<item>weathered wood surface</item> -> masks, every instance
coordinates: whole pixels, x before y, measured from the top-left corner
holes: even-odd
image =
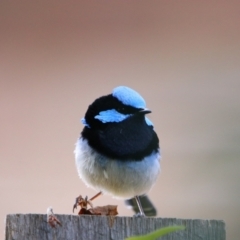
[[[6,216],[5,240],[24,240],[28,239],[41,240],[92,240],[120,240],[130,236],[145,234],[166,226],[177,225],[182,225],[186,226],[186,230],[175,232],[161,238],[161,240],[226,240],[225,225],[224,221],[212,220],[199,220],[168,218],[155,218],[133,217],[118,217],[96,216],[92,216],[60,215],[56,214],[57,218],[61,221],[63,227],[51,228],[46,221],[46,215],[40,214],[12,214]]]

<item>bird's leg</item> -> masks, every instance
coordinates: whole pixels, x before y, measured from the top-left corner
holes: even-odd
[[[145,214],[142,207],[139,197],[140,196],[135,196],[135,199],[138,206],[140,212],[135,216],[145,216]]]
[[[91,201],[93,200],[102,194],[101,190],[100,192],[95,195],[90,199],[88,200]]]

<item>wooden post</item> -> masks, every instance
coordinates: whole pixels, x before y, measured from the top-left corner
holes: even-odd
[[[103,240],[121,240],[127,237],[146,234],[163,227],[174,225],[184,225],[187,229],[173,233],[172,233],[161,238],[161,240],[226,240],[225,223],[220,220],[211,220],[164,218],[131,217],[90,216],[86,215],[77,216],[75,215],[60,215],[56,214],[57,218],[61,221],[62,227],[51,228],[46,221],[46,215],[40,214],[12,214],[6,216],[5,240],[24,240],[28,239],[41,240]]]

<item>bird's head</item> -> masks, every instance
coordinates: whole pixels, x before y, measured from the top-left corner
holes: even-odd
[[[134,115],[139,115],[143,116],[151,112],[151,111],[147,109],[145,101],[139,93],[128,87],[124,86],[121,86],[114,88],[111,94],[104,96],[97,99],[89,106],[84,118],[82,119],[82,123],[89,128],[100,128],[108,123],[116,123],[121,122]],[[146,123],[151,126],[153,125],[150,120],[145,117]]]

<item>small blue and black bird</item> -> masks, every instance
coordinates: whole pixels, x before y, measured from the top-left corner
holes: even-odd
[[[152,112],[146,106],[145,102],[141,95],[132,89],[124,86],[114,88],[111,94],[98,98],[89,106],[84,118],[82,120],[84,127],[80,137],[76,143],[75,154],[76,165],[80,178],[89,186],[100,192],[96,195],[107,193],[117,198],[121,198],[125,199],[127,204],[133,207],[133,208],[138,215],[156,216],[156,210],[145,194],[151,189],[155,182],[160,171],[160,156],[159,139],[153,128],[153,124],[145,115]]]

